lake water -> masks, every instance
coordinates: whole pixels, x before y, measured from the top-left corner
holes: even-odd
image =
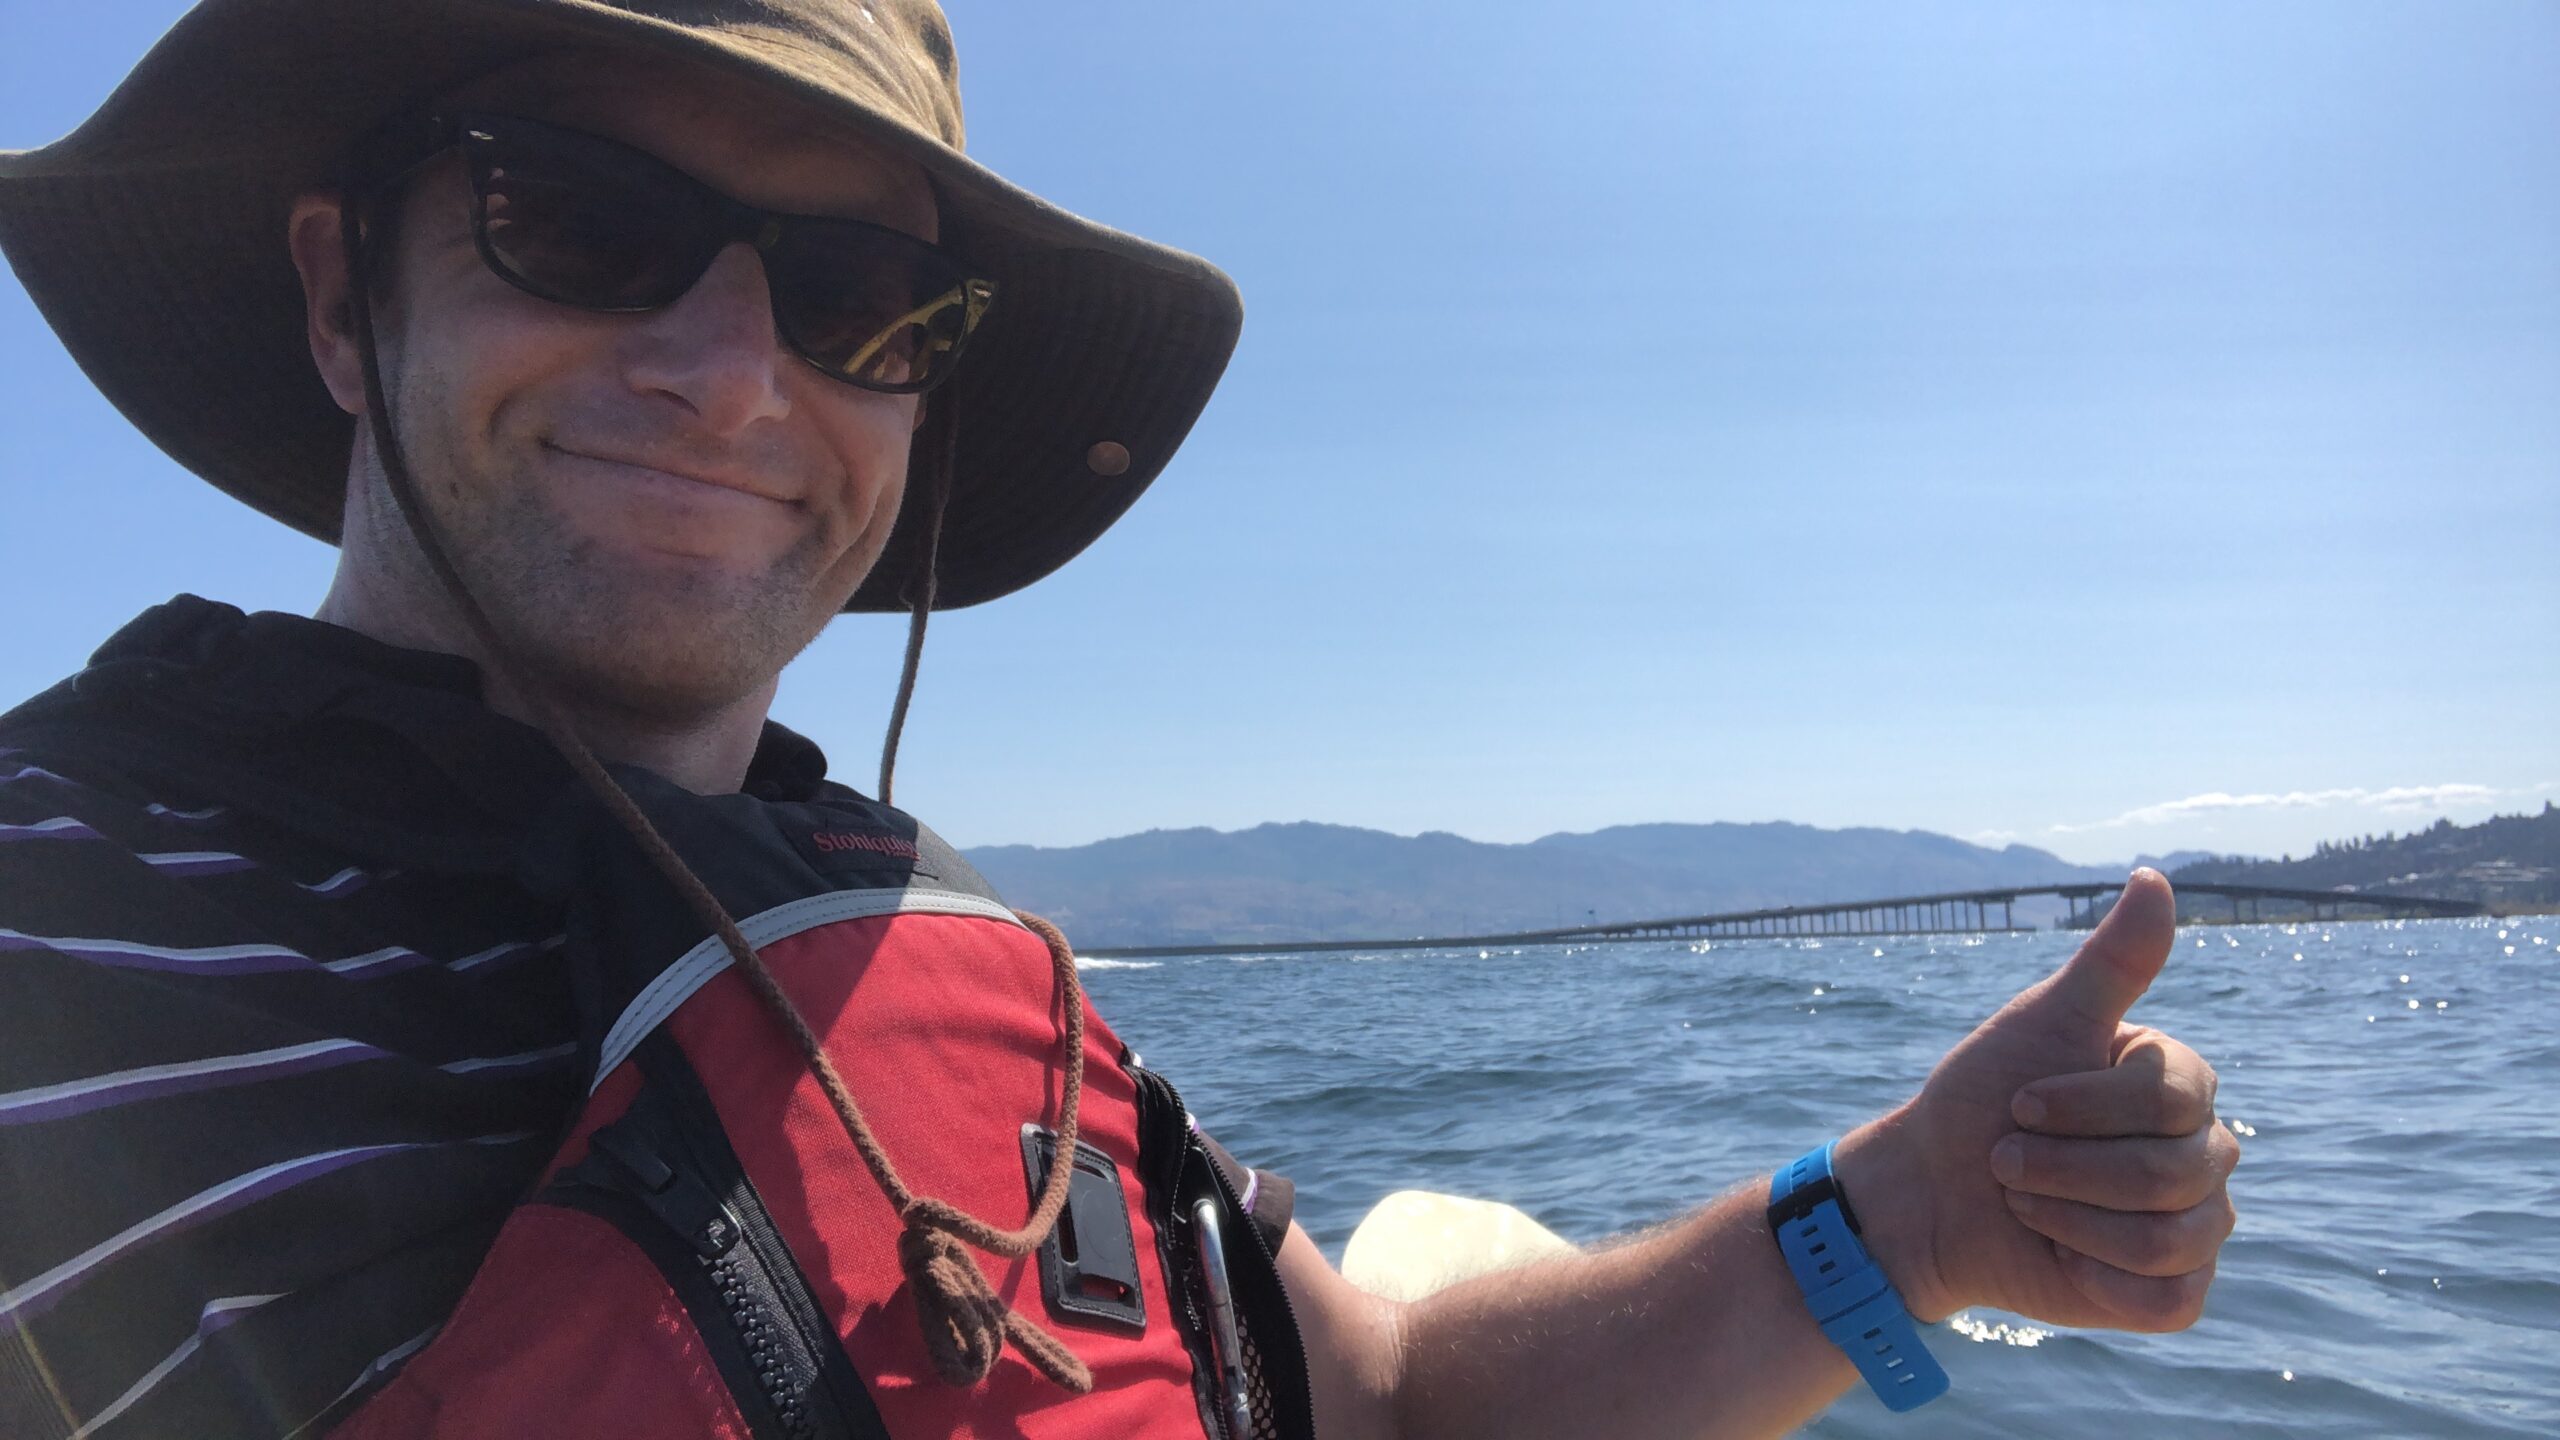
[[[2175,1336],[2056,1331],[1989,1310],[1928,1336],[1955,1383],[1949,1396],[1912,1417],[1893,1417],[1859,1387],[1802,1433],[1820,1437],[2557,1437],[2560,1418],[2560,917],[2190,929],[2135,1016],[2191,1043],[2221,1071],[2220,1107],[2245,1147],[2232,1187],[2240,1218],[2202,1322]],[[1978,1019],[2068,956],[2076,937],[2044,933],[1233,958],[1090,963],[1085,979],[1113,1027],[1180,1086],[1203,1124],[1245,1158],[1298,1181],[1301,1221],[1333,1257],[1369,1206],[1392,1189],[1416,1187],[1505,1200],[1580,1241],[1662,1220],[1897,1103]]]

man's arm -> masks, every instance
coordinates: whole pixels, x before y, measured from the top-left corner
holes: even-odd
[[[2174,934],[2174,900],[2160,877],[2143,871],[2073,961],[2011,1002],[1945,1057],[1913,1100],[1841,1139],[1834,1168],[1864,1223],[1864,1242],[1919,1319],[1928,1323],[1977,1303],[2070,1325],[2149,1330],[2182,1329],[2197,1317],[2232,1216],[2226,1184],[2238,1145],[2212,1115],[2213,1071],[2192,1049],[2121,1018],[2165,960]],[[1295,1228],[1278,1259],[1306,1340],[1320,1432],[1358,1440],[1525,1436],[1697,1437],[1778,1435],[1812,1417],[1858,1379],[1846,1357],[1819,1332],[1765,1225],[1766,1177],[1670,1225],[1600,1251],[1482,1277],[1408,1305],[1378,1299],[1349,1286]],[[2012,1135],[2022,1153],[2015,1169],[1999,1153]]]
[[[1766,1177],[1680,1220],[1592,1254],[1558,1258],[1476,1279],[1406,1305],[1370,1296],[1341,1279],[1302,1230],[1293,1227],[1279,1264],[1306,1333],[1320,1434],[1339,1437],[1676,1436],[1774,1435],[1804,1422],[1857,1380],[1851,1363],[1818,1330],[1765,1227]],[[1848,1194],[1872,1193],[1872,1145],[1864,1128],[1843,1142],[1834,1161]],[[1866,1238],[1882,1264],[1883,1241],[1870,1221]]]

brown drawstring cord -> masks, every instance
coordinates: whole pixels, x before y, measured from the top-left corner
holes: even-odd
[[[534,710],[539,723],[578,775],[723,945],[759,998],[791,1034],[871,1175],[902,1220],[897,1253],[915,1299],[926,1348],[941,1378],[957,1387],[974,1384],[991,1372],[1006,1339],[1043,1375],[1075,1394],[1091,1391],[1090,1369],[1056,1337],[1004,1304],[962,1242],[1007,1258],[1026,1257],[1048,1238],[1067,1202],[1083,1084],[1084,1028],[1082,997],[1071,947],[1057,928],[1035,915],[1017,916],[1049,949],[1064,1010],[1064,1079],[1053,1162],[1025,1225],[1002,1231],[944,1201],[919,1195],[906,1186],[811,1027],[724,908],[580,739],[567,714],[547,691],[529,685],[449,558],[415,490],[392,430],[376,352],[356,199],[351,194],[341,211],[341,238],[349,269],[350,303],[372,428],[388,488],[420,549],[493,667]],[[908,654],[893,726],[904,717],[932,587],[930,541],[926,577],[911,624]],[[937,532],[951,449],[946,435],[932,518]]]
[[[949,489],[955,472],[958,428],[953,392],[946,389],[934,398],[931,420],[937,428],[937,462],[928,477],[923,555],[909,594],[910,619],[899,684],[884,737],[878,782],[878,798],[883,805],[891,804],[895,761],[917,678],[928,617],[933,605],[938,581],[938,552]]]

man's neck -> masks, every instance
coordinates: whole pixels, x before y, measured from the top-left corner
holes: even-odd
[[[698,794],[730,793],[742,789],[779,682],[772,681],[724,706],[676,717],[642,711],[556,687],[549,696],[560,717],[600,760],[640,766]],[[495,665],[448,606],[390,605],[342,568],[313,617],[395,646],[463,656],[481,667],[483,702],[495,713],[550,732],[543,709],[515,687],[506,667]]]
[[[578,703],[578,697],[555,693],[555,703],[574,732],[600,760],[637,765],[698,794],[732,793],[742,789],[758,745],[775,687],[769,684],[760,691],[698,718],[677,722],[608,705]],[[548,731],[536,706],[516,692],[503,673],[483,664],[483,699],[495,712]]]

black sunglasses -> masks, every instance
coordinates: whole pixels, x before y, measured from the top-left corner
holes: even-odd
[[[845,218],[783,214],[740,203],[645,151],[587,133],[516,116],[443,112],[377,140],[364,167],[377,200],[433,156],[458,146],[472,187],[474,241],[488,269],[522,291],[555,303],[598,312],[644,312],[673,303],[697,283],[723,249],[739,241],[755,247],[765,270],[777,331],[793,352],[826,375],[866,390],[902,394],[926,391],[947,379],[996,290],[927,241],[885,226]]]

